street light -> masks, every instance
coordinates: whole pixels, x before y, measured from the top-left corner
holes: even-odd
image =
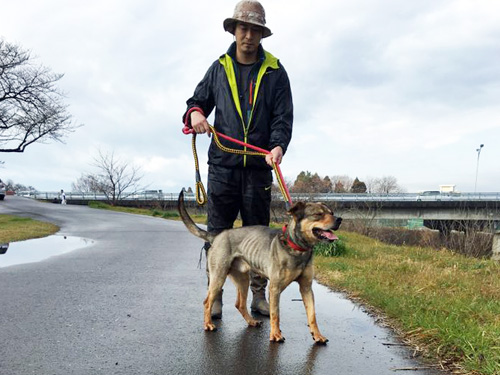
[[[479,161],[481,150],[484,146],[484,144],[480,144],[479,148],[476,149],[477,153],[478,153],[477,160],[476,172],[475,187],[474,192],[476,193],[477,186],[478,172],[479,165]]]

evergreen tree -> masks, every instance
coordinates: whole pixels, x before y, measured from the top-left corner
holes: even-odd
[[[367,189],[366,185],[365,183],[361,181],[356,177],[351,187],[350,192],[353,193],[366,193]]]

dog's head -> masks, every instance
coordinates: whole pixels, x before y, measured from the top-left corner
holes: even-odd
[[[288,212],[292,217],[295,234],[299,236],[309,244],[313,245],[319,242],[332,242],[339,239],[332,231],[338,230],[343,219],[339,217],[335,217],[331,209],[324,204],[320,203],[306,202],[296,202],[289,210]]]

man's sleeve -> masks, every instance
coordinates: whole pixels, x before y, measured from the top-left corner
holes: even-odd
[[[208,117],[212,111],[215,105],[214,92],[213,86],[215,81],[214,80],[214,76],[216,68],[216,63],[214,63],[209,69],[202,80],[197,86],[192,97],[187,100],[187,108],[182,118],[183,123],[185,123],[187,113],[193,108],[197,107],[201,109],[206,117]],[[190,119],[188,119],[188,124],[190,127]]]
[[[289,79],[285,69],[281,66],[281,70],[275,93],[275,102],[271,124],[271,134],[269,146],[271,150],[279,145],[283,149],[283,153],[285,153],[290,142],[292,134],[293,116],[293,105],[291,89]]]

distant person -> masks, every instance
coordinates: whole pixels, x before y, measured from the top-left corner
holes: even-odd
[[[61,199],[61,203],[62,205],[66,205],[67,204],[66,197],[66,196],[63,189],[61,189],[60,197]]]

